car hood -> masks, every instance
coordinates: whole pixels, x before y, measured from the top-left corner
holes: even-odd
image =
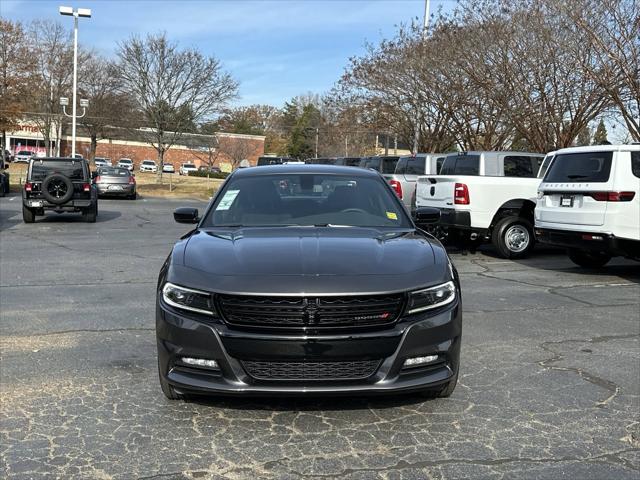
[[[266,228],[254,228],[197,230],[174,248],[170,281],[196,288],[223,292],[266,294],[339,293],[376,293],[407,290],[446,281],[448,260],[440,244],[433,244],[424,236],[412,230],[390,231],[364,228],[318,227],[304,227]]]

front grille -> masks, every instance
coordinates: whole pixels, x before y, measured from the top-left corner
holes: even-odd
[[[356,361],[312,362],[261,361],[242,361],[242,365],[247,373],[256,380],[305,381],[311,380],[320,381],[353,380],[363,380],[374,374],[380,364],[380,360],[361,360]]]
[[[392,325],[401,313],[404,301],[403,294],[393,294],[389,295],[322,297],[268,297],[219,295],[219,306],[223,317],[227,324],[238,327],[268,329],[318,329],[360,327],[377,327]]]

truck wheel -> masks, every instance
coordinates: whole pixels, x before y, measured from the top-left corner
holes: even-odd
[[[493,229],[492,238],[492,242],[495,247],[503,258],[514,259],[524,258],[529,255],[535,243],[533,228],[529,221],[519,216],[509,216],[500,220]]]
[[[601,252],[593,252],[575,249],[568,249],[568,257],[577,265],[586,268],[600,268],[607,264],[611,260],[611,256]]]
[[[95,223],[97,218],[98,210],[97,201],[94,205],[83,212],[83,216],[86,222],[89,223]]]
[[[32,209],[23,205],[22,210],[24,223],[34,223],[35,221],[35,211]]]

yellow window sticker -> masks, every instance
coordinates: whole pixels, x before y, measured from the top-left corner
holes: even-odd
[[[394,212],[388,212],[387,210],[386,214],[388,219],[397,220],[397,214]]]

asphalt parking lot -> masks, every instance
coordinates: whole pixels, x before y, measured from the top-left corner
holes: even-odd
[[[51,215],[31,225],[22,224],[19,196],[0,199],[0,477],[5,478],[187,479],[206,478],[321,478],[374,479],[434,478],[639,479],[640,463],[640,265],[618,259],[599,272],[579,270],[559,251],[540,249],[533,258],[518,262],[499,260],[488,250],[465,256],[455,252],[451,255],[462,276],[464,307],[462,367],[459,385],[451,398],[426,401],[417,396],[340,399],[216,399],[169,403],[162,394],[157,381],[154,327],[154,292],[158,270],[175,240],[189,228],[173,222],[171,211],[178,205],[206,206],[198,202],[159,200],[101,200],[97,224],[82,223],[80,215]]]

